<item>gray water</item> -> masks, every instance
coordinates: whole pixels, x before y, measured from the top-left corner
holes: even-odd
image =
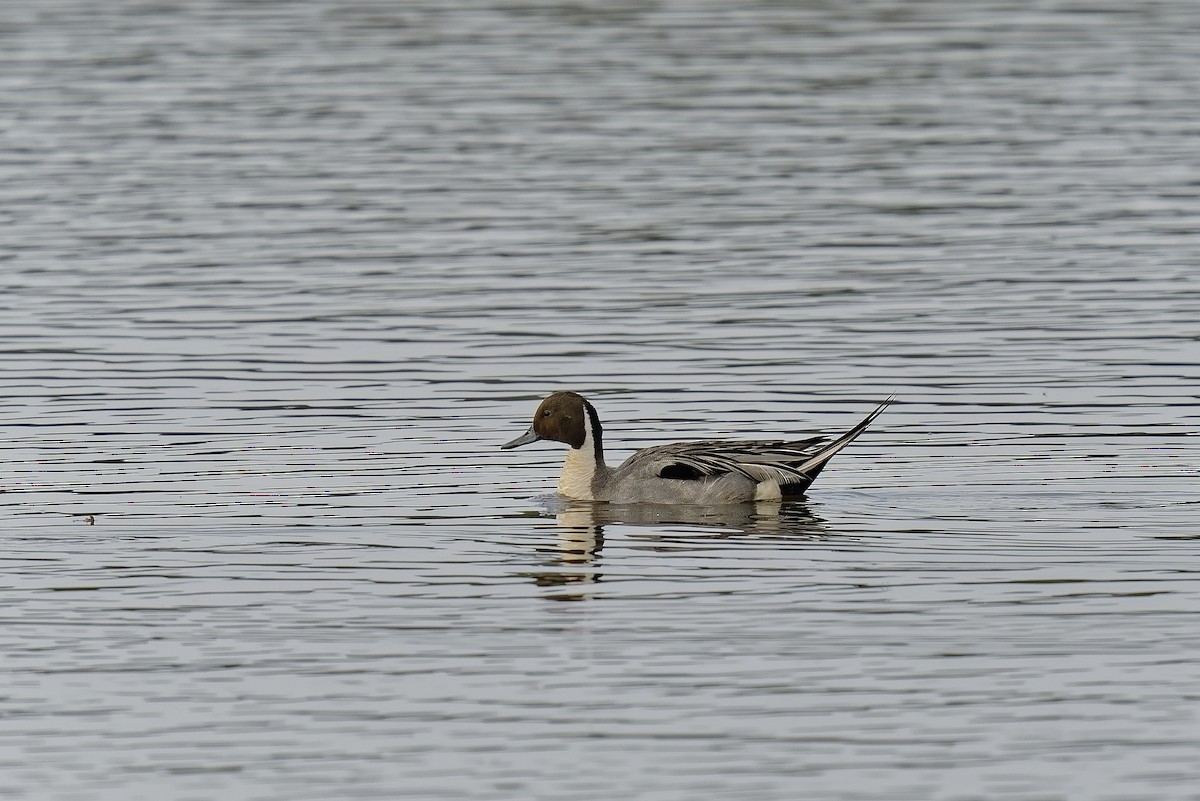
[[[0,421],[5,439],[0,654],[0,796],[17,799],[1153,799],[1200,799],[1200,530],[1196,522],[1200,291],[1199,10],[1193,2],[501,2],[106,2],[41,0],[0,9]],[[611,462],[646,444],[696,437],[797,435],[845,429],[891,392],[899,401],[824,473],[803,503],[713,511],[608,508],[555,501],[558,448],[496,449],[525,428],[540,397],[562,387],[588,393],[605,421]]]

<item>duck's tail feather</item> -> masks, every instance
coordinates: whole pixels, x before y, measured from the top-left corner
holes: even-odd
[[[781,491],[788,495],[797,495],[804,492],[816,478],[824,467],[835,455],[861,435],[869,426],[896,398],[892,394],[859,423],[844,434],[827,444],[806,461],[796,467],[795,470],[805,475],[808,481],[791,482],[781,486]]]

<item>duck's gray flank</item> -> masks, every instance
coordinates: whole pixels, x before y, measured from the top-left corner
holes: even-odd
[[[559,493],[569,498],[627,503],[637,502],[706,504],[785,499],[803,494],[833,456],[857,438],[892,401],[889,397],[857,425],[832,441],[822,435],[800,440],[714,441],[685,442],[651,447],[636,452],[615,469],[604,463],[602,425],[593,404],[575,392],[555,392],[541,402],[528,432],[500,447],[509,449],[547,438],[570,446],[558,486]]]

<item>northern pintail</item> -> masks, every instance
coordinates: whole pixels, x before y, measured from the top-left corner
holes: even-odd
[[[835,454],[856,439],[893,399],[888,398],[857,425],[832,441],[820,435],[803,440],[701,441],[654,446],[637,451],[618,467],[608,467],[603,458],[601,422],[593,405],[575,392],[556,392],[541,401],[528,432],[499,447],[507,450],[544,439],[565,443],[570,447],[558,484],[558,493],[569,498],[620,503],[723,504],[756,501],[777,501],[801,495]]]

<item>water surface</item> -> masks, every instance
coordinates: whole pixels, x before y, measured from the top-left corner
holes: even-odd
[[[1197,471],[1200,172],[1195,159],[1198,17],[1191,3],[809,3],[205,2],[186,4],[58,0],[0,11],[1,196],[6,240],[0,270],[0,419],[6,440],[0,706],[0,791],[15,799],[496,799],[1200,799]],[[559,451],[547,446],[500,453],[546,393],[563,387],[588,393],[602,414],[612,461],[645,444],[695,437],[786,436],[845,429],[891,392],[900,400],[822,475],[803,504],[711,510],[613,509],[554,500]]]

